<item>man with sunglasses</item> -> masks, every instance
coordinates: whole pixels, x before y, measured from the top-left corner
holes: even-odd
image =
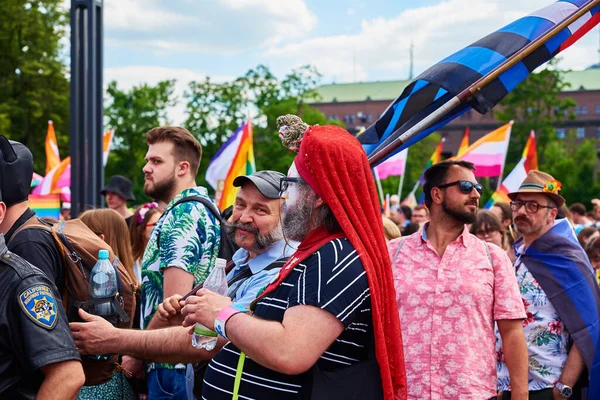
[[[494,244],[487,244],[469,232],[465,225],[474,223],[482,188],[473,175],[474,164],[464,161],[445,161],[434,165],[425,172],[425,203],[430,211],[430,220],[416,234],[391,241],[388,246],[391,259],[406,356],[408,399],[490,399],[496,397],[496,363],[494,323],[495,321],[506,344],[505,355],[513,383],[514,398],[527,399],[527,368],[526,347],[522,324],[525,315],[511,263],[504,251]]]
[[[557,193],[562,185],[549,174],[535,170],[530,172],[517,191],[508,194],[516,228],[522,236],[514,243],[516,256],[515,265],[516,275],[527,317],[523,324],[528,346],[529,366],[528,387],[531,399],[581,398],[581,386],[585,385],[586,376],[582,375],[587,363],[590,385],[586,398],[595,399],[600,397],[600,370],[595,351],[600,338],[597,327],[599,323],[600,292],[589,262],[567,219],[556,220],[559,208],[566,200]],[[498,353],[498,388],[502,393],[501,399],[511,398],[512,380],[507,373],[503,340],[497,343]]]

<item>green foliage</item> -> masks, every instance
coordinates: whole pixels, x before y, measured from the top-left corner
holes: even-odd
[[[61,0],[41,0],[37,1],[9,0],[1,0],[0,6],[0,55],[0,133],[7,135],[10,139],[20,141],[29,147],[34,155],[35,171],[45,174],[45,156],[44,145],[48,120],[53,119],[62,158],[68,156],[69,108],[69,83],[66,77],[66,68],[61,57],[62,50],[60,41],[65,35],[65,30],[68,25],[68,16],[63,9]]]
[[[439,145],[441,138],[439,134],[434,133],[411,146],[408,152],[408,157],[402,191],[402,200],[406,197],[416,183],[420,178],[426,165],[435,149]],[[384,197],[386,193],[393,194],[397,194],[400,180],[400,177],[390,177],[382,181],[382,186]],[[416,193],[417,200],[423,190],[419,188]]]
[[[556,136],[556,127],[561,125],[565,119],[574,119],[571,109],[576,105],[573,99],[559,97],[560,93],[568,89],[569,85],[564,79],[563,72],[555,69],[557,60],[552,60],[545,69],[537,73],[530,74],[527,79],[515,88],[500,104],[495,114],[498,121],[506,123],[512,119],[515,123],[512,129],[506,164],[504,170],[506,176],[522,157],[522,152],[531,130],[535,131],[538,155],[540,162],[546,158],[546,151],[550,145],[558,140]]]
[[[254,149],[257,170],[269,169],[286,172],[295,156],[281,145],[276,124],[277,117],[288,113],[300,115],[308,124],[328,124],[327,118],[320,111],[305,102],[310,99],[316,99],[317,94],[313,89],[317,86],[320,76],[313,67],[305,66],[293,71],[281,80],[277,79],[265,66],[260,65],[254,69],[248,71],[245,75],[231,82],[214,83],[208,78],[202,81],[191,82],[186,96],[188,117],[185,123],[186,128],[200,139],[203,149],[203,155],[197,180],[200,184],[208,187],[204,175],[211,158],[243,120],[251,116],[254,126]]]
[[[124,175],[131,179],[134,185],[134,193],[138,203],[149,200],[143,193],[144,178],[142,169],[145,164],[145,156],[147,148],[145,133],[156,126],[163,125],[167,122],[167,109],[176,104],[173,95],[174,81],[162,81],[155,86],[143,85],[137,86],[126,92],[119,89],[114,81],[108,84],[105,112],[105,120],[107,128],[116,130],[105,172],[107,178],[116,174]]]
[[[565,119],[575,119],[571,109],[577,104],[570,98],[563,98],[558,95],[570,86],[565,82],[562,71],[554,70],[557,60],[552,60],[547,68],[537,73],[532,74],[500,103],[501,107],[495,114],[497,119],[502,122],[515,121],[512,131],[506,165],[504,169],[506,175],[510,172],[521,157],[523,149],[531,130],[535,130],[539,164],[539,169],[550,174],[563,183],[560,194],[567,199],[567,204],[575,202],[587,202],[598,195],[599,186],[596,171],[598,160],[596,145],[597,139],[589,139],[577,143],[574,132],[569,132],[564,140],[557,137],[555,128],[564,125]]]

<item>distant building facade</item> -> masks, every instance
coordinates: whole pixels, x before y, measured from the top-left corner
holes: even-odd
[[[402,91],[412,81],[384,81],[343,84],[333,84],[320,86],[317,90],[321,99],[317,102],[310,104],[325,114],[327,118],[343,121],[350,132],[357,132],[363,127],[367,127],[377,120],[387,107]],[[568,130],[575,129],[578,141],[587,138],[600,138],[600,64],[581,71],[573,71],[565,72],[564,78],[571,85],[568,91],[561,92],[560,97],[571,97],[577,104],[574,110],[575,119],[564,121],[561,125],[556,127],[556,133],[559,138],[564,138]],[[482,115],[471,109],[441,129],[437,133],[447,137],[443,152],[445,158],[457,153],[464,130],[470,126],[470,144],[501,125],[494,117],[494,110]]]

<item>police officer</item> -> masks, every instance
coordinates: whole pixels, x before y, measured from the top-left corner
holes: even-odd
[[[42,271],[8,250],[3,236],[0,232],[0,399],[75,399],[85,379],[79,355],[70,332],[65,313],[55,285]],[[6,206],[0,193],[0,225],[6,216]]]

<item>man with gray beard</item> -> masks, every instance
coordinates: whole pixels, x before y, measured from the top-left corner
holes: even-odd
[[[234,267],[228,274],[229,290],[228,294],[236,305],[247,307],[257,296],[258,292],[266,286],[278,272],[283,262],[276,262],[291,255],[297,247],[298,243],[284,240],[280,222],[280,216],[282,200],[279,191],[280,178],[285,175],[274,171],[260,171],[250,175],[237,177],[234,181],[234,186],[239,187],[232,215],[225,226],[228,235],[240,248],[233,256]],[[184,363],[210,360],[227,341],[221,337],[216,348],[210,352],[194,348],[186,329],[181,327],[182,322],[179,302],[180,294],[168,298],[159,306],[156,314],[160,321],[174,326],[166,329],[140,331],[117,329],[100,317],[83,314],[84,319],[90,322],[70,324],[78,349],[85,354],[100,354],[115,353],[126,354],[139,359],[173,363],[179,362]],[[196,379],[196,384],[201,386],[202,380]]]

